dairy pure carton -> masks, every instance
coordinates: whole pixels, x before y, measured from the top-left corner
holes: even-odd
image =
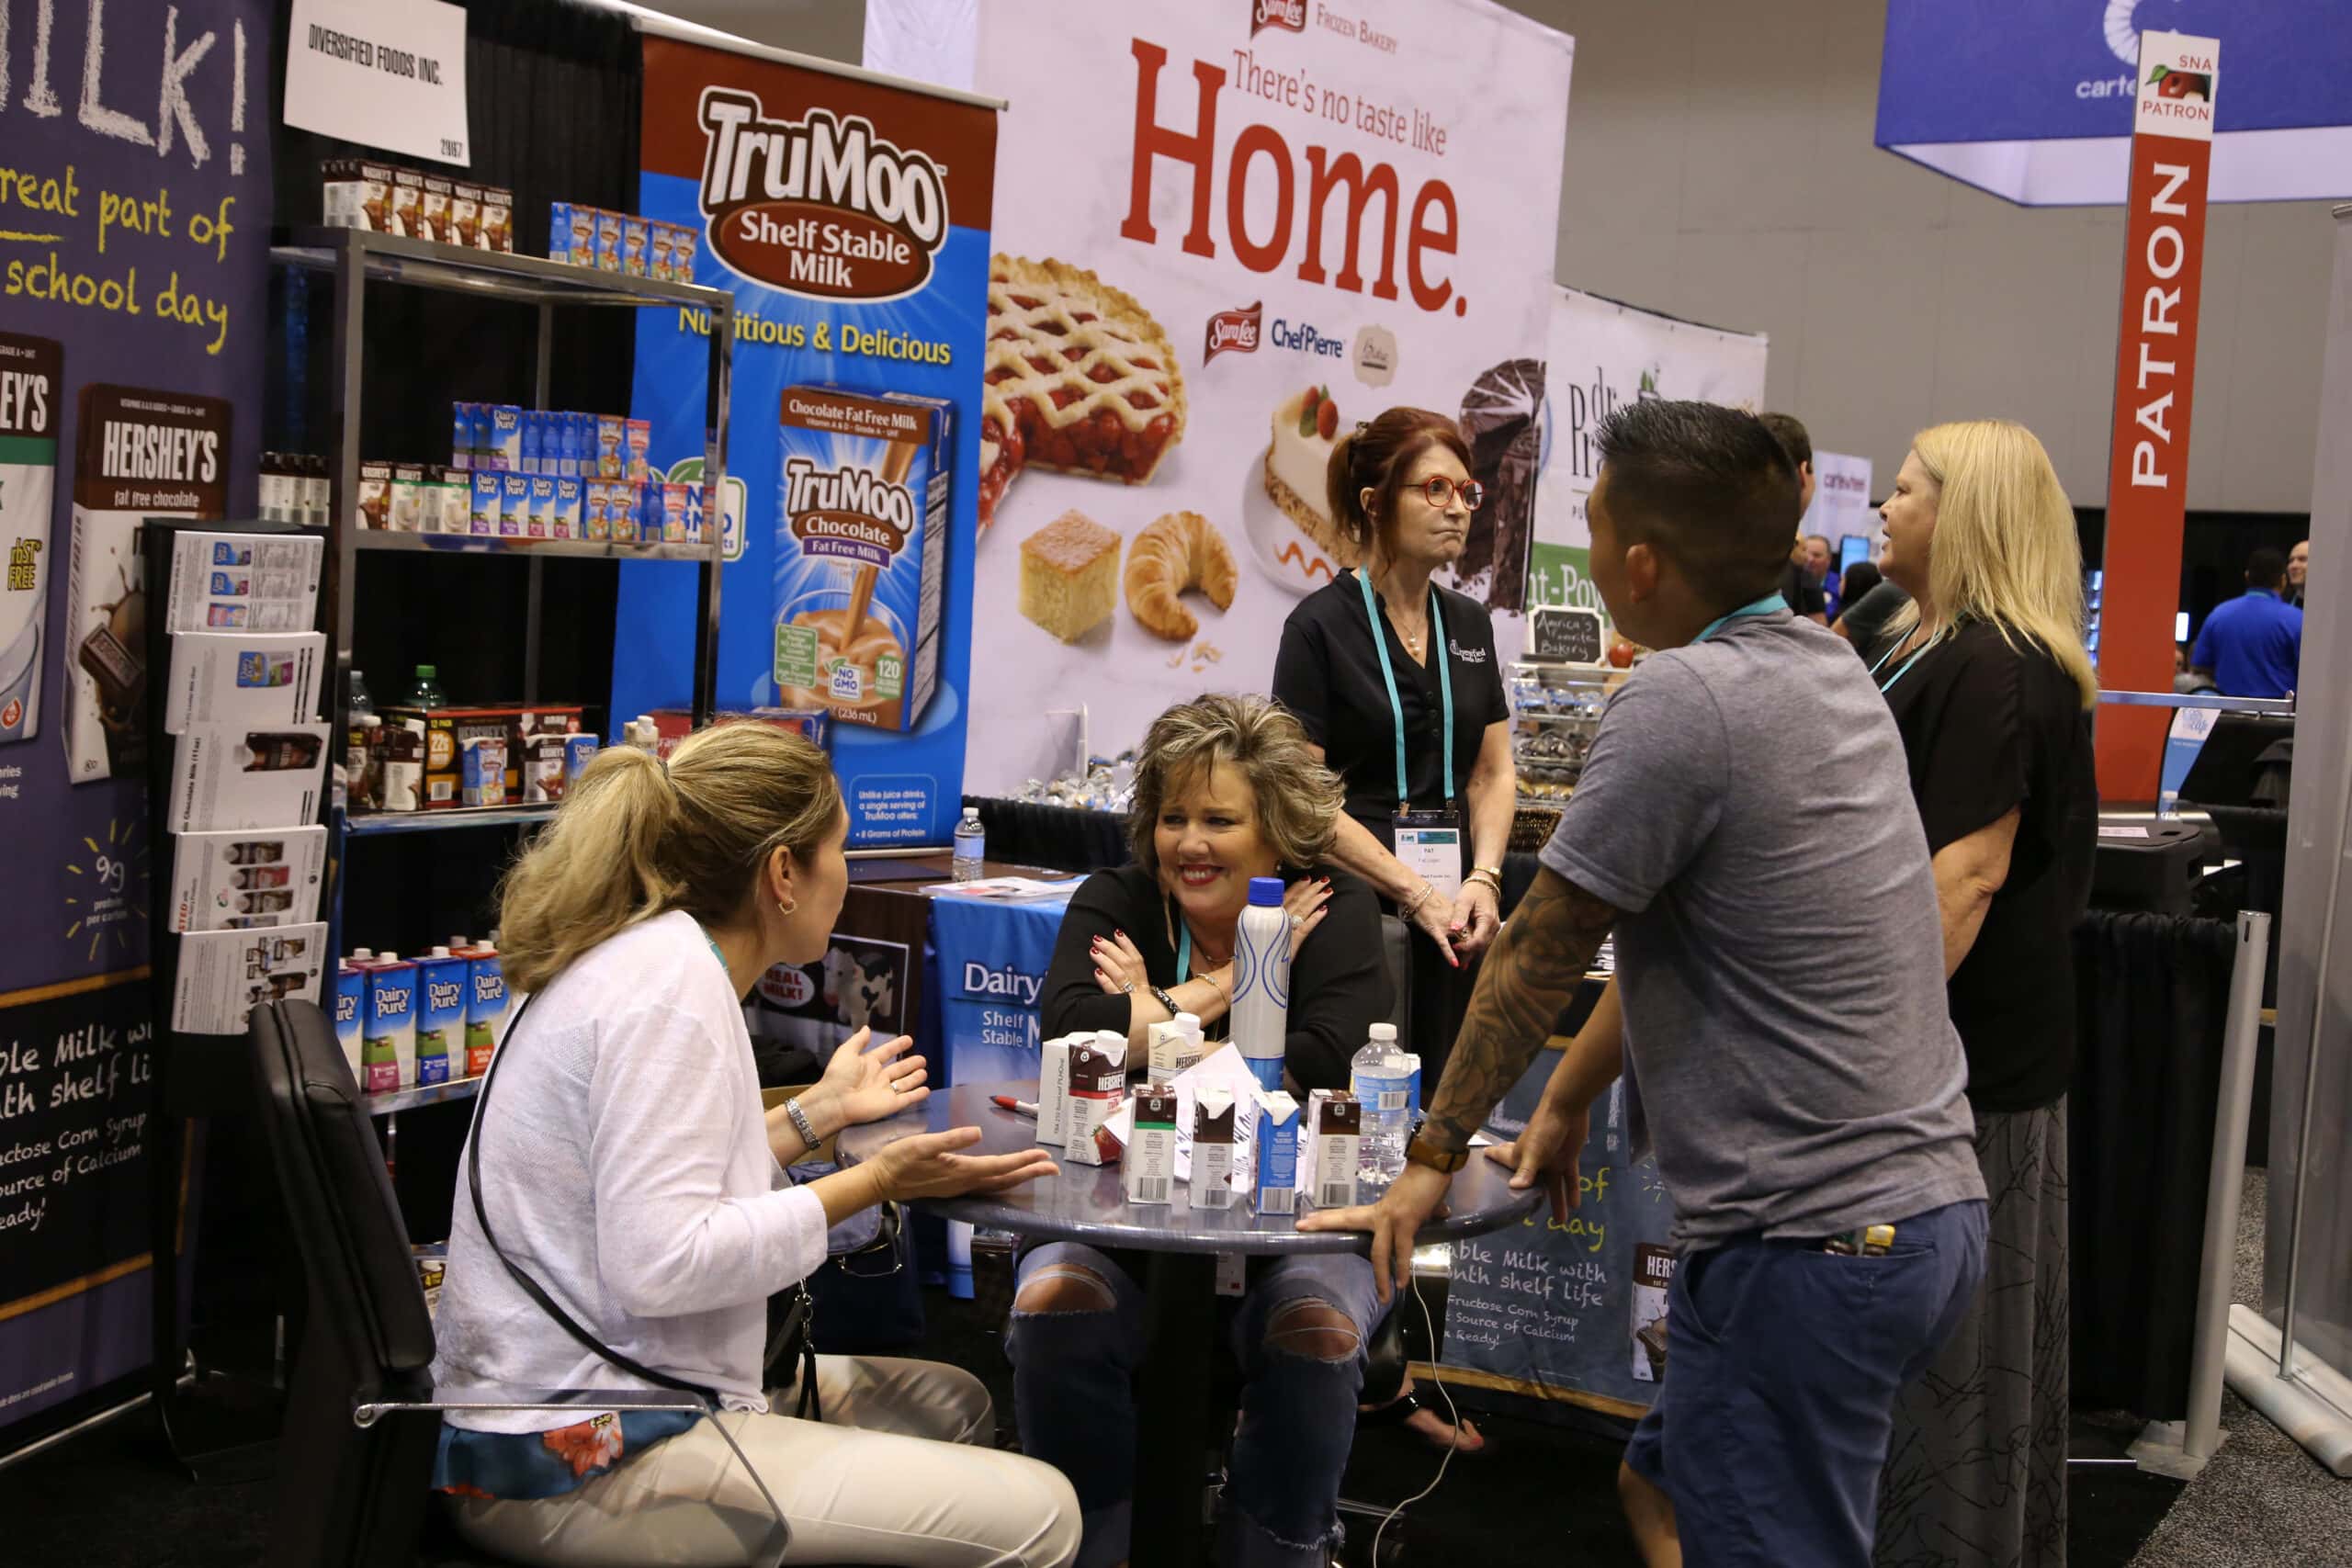
[[[1260,1089],[1255,1094],[1255,1134],[1254,1209],[1261,1214],[1293,1213],[1295,1208],[1300,1126],[1300,1106],[1286,1091]]]
[[[951,406],[943,400],[863,394],[828,386],[795,386],[781,394],[778,558],[774,676],[780,706],[826,710],[835,720],[903,733],[916,727],[936,687],[940,657],[950,479],[953,465]]]
[[[1088,1039],[1086,1035],[1069,1035],[1044,1042],[1041,1045],[1038,1098],[1038,1144],[1058,1147],[1067,1145],[1069,1112],[1070,1053],[1073,1045]]]
[[[467,531],[475,536],[494,536],[499,533],[503,510],[503,475],[493,470],[480,470],[470,473],[470,506]]]
[[[446,1082],[461,1073],[465,1062],[469,963],[446,947],[435,947],[431,955],[417,961],[417,1014],[415,1042],[416,1082],[420,1085]]]
[[[363,1022],[361,1089],[368,1094],[387,1092],[416,1083],[417,966],[387,953],[367,971],[367,996]]]
[[[529,523],[529,504],[532,476],[519,471],[501,472],[502,490],[498,533],[503,537],[526,537]]]
[[[362,1083],[364,1075],[362,1016],[366,1007],[368,989],[366,970],[348,959],[339,964],[336,972],[334,1013],[337,1037],[356,1083]]]
[[[1115,1032],[1102,1031],[1089,1040],[1081,1036],[1070,1045],[1069,1056],[1069,1089],[1066,1149],[1068,1159],[1080,1165],[1103,1165],[1117,1157],[1116,1138],[1099,1134],[1125,1104],[1127,1042]]]
[[[1318,1089],[1311,1091],[1306,1111],[1297,1183],[1317,1208],[1342,1208],[1355,1204],[1361,1146],[1363,1104],[1350,1091]]]
[[[1123,1179],[1126,1200],[1131,1205],[1159,1205],[1171,1202],[1180,1099],[1172,1088],[1147,1087],[1135,1096],[1132,1129],[1123,1157]]]
[[[1223,1089],[1203,1089],[1193,1100],[1190,1204],[1195,1211],[1232,1208],[1235,1197],[1232,1182],[1237,1147],[1237,1109],[1233,1094]]]
[[[453,955],[467,959],[469,982],[465,1030],[465,1076],[477,1077],[487,1072],[492,1052],[503,1038],[508,1012],[508,998],[499,955],[494,945],[455,946]]]

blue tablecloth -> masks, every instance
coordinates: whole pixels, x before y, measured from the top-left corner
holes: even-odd
[[[931,898],[925,997],[917,1040],[938,1084],[998,1081],[1038,1077],[1040,1033],[1038,998],[1068,901],[1067,897],[1010,903],[942,893]]]

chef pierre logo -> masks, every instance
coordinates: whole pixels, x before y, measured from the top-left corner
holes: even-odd
[[[1307,17],[1306,0],[1250,0],[1251,37],[1269,28],[1279,28],[1303,34],[1306,29]]]
[[[1207,320],[1203,365],[1227,352],[1254,353],[1259,347],[1261,333],[1262,305],[1262,300],[1249,307],[1216,312]]]
[[[752,282],[814,298],[883,301],[914,293],[927,283],[951,224],[943,168],[921,151],[902,149],[881,136],[868,119],[813,107],[799,120],[767,119],[761,98],[752,94],[713,86],[702,93],[698,115],[707,143],[698,199],[715,251],[729,268]]]

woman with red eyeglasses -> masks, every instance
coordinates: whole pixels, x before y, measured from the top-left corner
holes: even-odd
[[[1423,1085],[1437,1084],[1470,998],[1475,961],[1499,930],[1502,863],[1517,801],[1508,702],[1487,606],[1432,580],[1463,554],[1473,514],[1487,499],[1470,476],[1468,446],[1454,421],[1439,412],[1399,406],[1340,439],[1328,464],[1329,510],[1358,564],[1304,600],[1287,619],[1273,672],[1271,694],[1292,711],[1348,792],[1329,859],[1379,890],[1388,908],[1415,928],[1408,1048],[1419,1053]],[[1429,1438],[1449,1438],[1434,1414],[1415,1414],[1408,1399],[1402,1409]]]

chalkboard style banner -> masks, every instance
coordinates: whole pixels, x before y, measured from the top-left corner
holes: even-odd
[[[1662,1358],[1665,1297],[1675,1260],[1667,1242],[1673,1212],[1652,1159],[1633,1160],[1622,1079],[1598,1105],[1580,1164],[1581,1205],[1564,1224],[1543,1205],[1518,1226],[1455,1245],[1441,1360],[1447,1372],[1466,1371],[1471,1385],[1570,1403],[1617,1415],[1637,1415],[1653,1401]],[[1558,1056],[1547,1049],[1489,1119],[1486,1131],[1500,1139],[1515,1138],[1537,1106]]]

